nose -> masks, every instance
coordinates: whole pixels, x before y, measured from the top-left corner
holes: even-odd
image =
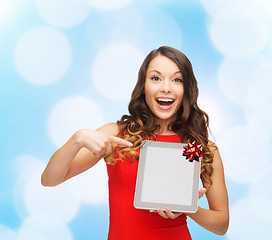
[[[166,93],[170,93],[171,91],[171,85],[169,80],[167,79],[165,79],[165,80],[161,82],[161,91]]]

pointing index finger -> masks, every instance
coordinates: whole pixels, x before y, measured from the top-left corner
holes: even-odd
[[[132,143],[121,138],[112,136],[111,139],[112,143],[118,144],[129,147],[132,147],[133,145]]]

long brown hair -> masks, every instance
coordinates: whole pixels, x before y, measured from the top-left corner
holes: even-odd
[[[147,139],[151,137],[156,138],[153,133],[158,126],[156,125],[154,115],[148,106],[145,100],[144,89],[147,69],[150,62],[158,55],[162,55],[169,58],[176,63],[180,70],[183,78],[184,93],[182,103],[178,111],[177,118],[167,127],[178,135],[183,142],[191,142],[195,140],[202,145],[202,150],[204,154],[202,158],[201,177],[204,186],[208,189],[212,185],[211,177],[213,170],[212,164],[213,160],[213,154],[208,146],[212,145],[211,144],[208,139],[209,119],[208,115],[198,107],[197,103],[198,93],[199,93],[196,79],[193,72],[192,66],[188,58],[182,53],[176,49],[167,46],[163,46],[150,52],[143,62],[139,70],[137,83],[132,93],[130,102],[128,107],[129,115],[123,115],[118,123],[120,126],[120,132],[119,136],[133,143],[135,145],[131,148],[132,149],[120,146],[117,148],[120,159],[125,157],[132,161],[139,160],[139,154],[137,150],[139,149],[143,139]]]

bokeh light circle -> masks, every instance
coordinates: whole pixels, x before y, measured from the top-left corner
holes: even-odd
[[[74,26],[82,22],[88,15],[90,11],[91,7],[91,5],[85,0],[38,0],[37,3],[37,8],[40,15],[47,23],[53,26],[58,27],[64,27],[62,28],[70,27]]]
[[[208,114],[209,118],[209,122],[211,133],[213,135],[218,136],[221,131],[223,130],[225,125],[229,118],[225,111],[220,107],[216,101],[216,99],[213,99],[207,96],[200,95],[198,99],[198,106]],[[213,137],[213,136],[211,136],[211,140]]]
[[[63,145],[77,130],[82,129],[95,129],[99,127],[104,124],[104,118],[103,113],[100,107],[92,100],[86,97],[78,96],[67,98],[62,100],[55,105],[52,110],[49,117],[49,133],[51,138],[55,145],[59,147]]]
[[[24,198],[26,186],[31,179],[33,173],[38,172],[36,171],[41,171],[41,169],[45,167],[45,165],[43,161],[38,158],[34,156],[28,155],[21,155],[16,158],[11,162],[11,166],[13,171],[11,175],[15,180],[15,182],[13,192],[13,200],[15,209],[19,216],[23,219],[30,215],[26,207],[24,200]],[[40,182],[40,178],[39,181],[37,182]]]
[[[55,217],[57,218],[57,216],[51,216],[50,218],[45,215],[32,215],[25,219],[19,229],[18,234],[18,240],[28,240],[32,239],[43,240],[57,240],[62,239],[69,240],[73,240],[73,237],[71,232],[67,225],[63,224],[53,224],[56,222],[54,218]],[[44,216],[47,221],[47,223],[48,223],[51,218],[52,224],[43,224],[45,223],[45,222],[43,218]]]
[[[80,200],[73,190],[73,187],[67,182],[53,188],[47,187],[43,187],[41,184],[41,177],[42,173],[46,166],[44,162],[36,158],[32,157],[27,158],[26,156],[19,159],[25,160],[25,165],[20,172],[16,181],[16,185],[15,190],[14,197],[16,197],[16,205],[23,218],[30,215],[46,215],[50,214],[55,217],[51,220],[52,223],[59,219],[57,222],[62,221],[60,222],[64,223],[68,222],[75,217],[79,209],[80,204]]]
[[[105,97],[117,101],[130,99],[131,94],[137,80],[138,70],[144,58],[142,54],[138,49],[131,45],[127,43],[116,43],[108,46],[99,52],[94,61],[91,68],[91,73],[93,82],[96,89]]]
[[[225,8],[229,6],[229,5],[236,4],[245,4],[245,0],[219,0],[221,1],[215,0],[201,0],[201,2],[204,8],[207,12],[209,14],[212,16],[214,16],[217,12],[223,8]],[[246,0],[248,5],[250,4],[250,0]]]
[[[41,232],[37,230],[27,226],[21,226],[18,231],[18,236],[16,240],[27,240],[31,239],[40,240],[47,240],[46,236]]]
[[[99,50],[112,43],[117,42],[128,42],[132,45],[137,46],[143,35],[144,23],[143,17],[140,9],[135,7],[127,7],[125,11],[119,11],[117,15],[115,12],[108,12],[107,14],[103,15],[96,13],[91,14],[88,20],[88,24],[87,28],[88,32],[88,38],[93,48]],[[99,25],[96,23],[99,22]]]
[[[115,10],[121,8],[125,6],[131,2],[131,0],[114,0],[116,1],[108,0],[88,0],[89,3],[99,10]]]
[[[62,184],[53,188],[51,187],[43,187],[40,182],[41,175],[44,168],[36,173],[32,173],[33,176],[27,184],[25,188],[24,199],[26,207],[30,215],[38,214],[43,215],[49,214],[57,216],[64,223],[71,221],[76,215],[79,210],[80,204],[80,200],[71,187],[68,182]]]
[[[209,31],[210,37],[216,49],[220,52],[225,55],[250,54],[254,54],[260,52],[266,45],[268,41],[268,31],[266,22],[262,15],[255,11],[254,8],[251,8],[243,4],[241,5],[233,4],[219,10],[213,17],[210,24]]]
[[[263,135],[265,135],[268,137],[272,138],[272,123],[271,125],[272,119],[272,113],[271,102],[266,102],[262,104],[255,108],[249,105],[250,104],[246,105],[246,106],[244,110],[246,118],[250,127],[253,129],[257,128],[262,130],[263,131]]]
[[[272,202],[272,192],[267,189],[271,188],[272,181],[271,176],[272,167],[269,172],[261,176],[252,183],[250,184],[249,191],[249,200],[252,208],[255,214],[259,216],[259,218],[269,222],[272,224],[271,214],[272,212],[271,208]],[[260,202],[262,206],[262,208],[266,210],[264,211],[260,211],[259,208]]]
[[[248,96],[247,101],[252,107],[257,108],[261,106],[262,104],[266,104],[267,102],[271,103],[272,101],[272,80],[271,82],[272,76],[272,61],[267,61],[262,64],[261,64],[254,68],[254,71],[253,71],[251,76],[251,80],[248,87],[248,92],[247,90]]]
[[[219,85],[222,91],[225,95],[229,99],[235,103],[244,106],[248,103],[248,92],[247,90],[253,74],[256,69],[267,61],[267,60],[263,55],[259,54],[249,55],[229,56],[224,59],[219,68],[218,73],[218,79]]]
[[[224,161],[225,175],[233,181],[241,183],[250,183],[256,181],[254,180],[267,172],[265,171],[269,171],[271,164],[267,157],[268,151],[271,147],[270,140],[262,130],[258,128],[251,128],[250,126],[242,125],[228,129],[219,141],[220,149],[221,156]],[[258,140],[262,140],[260,145],[264,151],[258,151],[254,146],[256,146]]]
[[[230,226],[228,230],[227,235],[228,239],[233,240],[238,240],[242,239],[253,240],[257,239],[268,240],[271,238],[271,221],[267,221],[261,218],[257,215],[253,209],[251,204],[249,198],[244,198],[235,203],[230,209]],[[260,207],[259,203],[257,208],[261,208]]]
[[[143,26],[140,44],[141,48],[144,52],[148,53],[152,50],[161,46],[170,46],[177,49],[182,50],[182,42],[183,44],[182,32],[179,23],[169,14],[165,11],[158,7],[151,6],[141,10],[142,15],[144,23]],[[151,12],[153,16],[160,16],[158,17],[151,17],[150,14]]]
[[[3,27],[6,28],[8,28],[14,19],[20,15],[20,10],[22,9],[22,5],[25,4],[20,0],[1,0],[0,3],[0,28],[2,32]]]
[[[88,37],[91,44],[95,49],[103,49],[106,45],[120,43],[128,43],[133,46],[137,46],[144,54],[148,54],[152,50],[161,46],[170,46],[181,50],[183,40],[182,39],[182,33],[178,22],[168,13],[157,7],[147,5],[145,9],[133,6],[126,8],[126,11],[121,11],[117,13],[109,12],[104,16],[95,13],[91,15],[88,21]],[[158,18],[150,17],[150,12],[152,12],[152,16],[161,16]],[[99,25],[95,24],[98,20]]]
[[[0,240],[12,240],[16,239],[17,233],[12,229],[4,225],[1,225],[0,223]]]
[[[33,84],[40,85],[45,85],[50,84],[60,79],[66,72],[70,64],[71,58],[71,48],[67,38],[60,32],[52,28],[46,27],[38,27],[29,30],[22,35],[19,39],[15,48],[15,64],[18,71],[25,80]]]
[[[88,204],[94,204],[94,205],[107,202],[108,200],[108,178],[107,174],[106,165],[102,158],[97,164],[90,169],[73,178],[69,180],[73,185],[75,191],[82,201]]]

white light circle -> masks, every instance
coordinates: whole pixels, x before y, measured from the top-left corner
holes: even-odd
[[[244,4],[240,5],[235,4],[221,9],[216,13],[212,19],[209,29],[210,38],[218,51],[225,55],[250,54],[254,54],[260,52],[266,45],[268,41],[268,31],[266,23],[262,15],[254,10],[256,9],[245,6]]]
[[[266,62],[258,66],[252,74],[248,89],[248,99],[247,97],[248,102],[252,107],[257,108],[261,107],[262,104],[271,103],[272,99],[272,80],[271,82],[272,76],[272,61],[266,61]]]
[[[23,161],[22,167],[15,184],[14,193],[15,205],[20,214],[23,218],[30,215],[46,215],[50,214],[52,218],[50,223],[58,223],[60,222],[65,223],[71,220],[77,213],[79,209],[80,204],[80,200],[73,190],[74,188],[66,182],[56,187],[52,188],[43,187],[41,184],[41,177],[42,173],[45,168],[45,163],[38,159],[30,156],[24,156],[16,159],[16,163],[19,160]]]
[[[214,0],[201,0],[201,2],[204,8],[210,15],[214,15],[217,11],[223,7],[225,7],[227,5],[229,1],[227,0],[220,0],[222,1]]]
[[[22,225],[19,229],[18,234],[18,240],[28,240],[32,239],[39,240],[49,240],[47,239],[54,240],[64,239],[67,240],[73,240],[73,237],[71,232],[69,228],[65,225],[64,224],[60,225],[51,226],[50,228],[39,228],[39,223],[43,220],[36,216],[30,216],[29,218],[25,219]],[[51,220],[55,220],[52,217]],[[39,221],[37,222],[34,221]]]
[[[38,0],[37,5],[38,11],[40,15],[47,23],[56,27],[63,27],[63,28],[75,26],[76,25],[83,21],[88,15],[90,11],[91,7],[87,0]]]
[[[118,101],[130,99],[131,94],[134,87],[136,83],[138,74],[138,70],[144,57],[138,49],[131,45],[127,43],[116,43],[108,46],[99,52],[94,61],[91,67],[91,73],[93,82],[95,87],[101,94],[107,98]]]
[[[8,27],[10,22],[9,22],[14,16],[18,16],[19,15],[18,10],[21,9],[22,5],[22,1],[18,0],[0,0],[0,28],[4,27]]]
[[[16,179],[15,185],[13,191],[13,200],[15,208],[17,212],[22,219],[28,216],[29,214],[26,208],[25,202],[24,201],[24,197],[26,185],[30,180],[32,175],[32,173],[36,172],[45,167],[45,164],[39,159],[33,156],[29,155],[23,155],[14,159],[11,163],[10,168],[12,168],[14,172],[12,173],[12,177]]]
[[[272,107],[271,109],[272,94],[270,90],[272,86],[271,82],[272,74],[272,61],[268,61],[256,68],[251,78],[248,89],[247,94],[248,92],[247,99],[247,105],[245,105],[245,111],[246,117],[249,123],[253,128],[257,128],[262,129],[263,133],[267,135],[268,137],[272,138],[272,124],[271,126],[272,118]]]
[[[271,27],[272,22],[272,18],[271,14],[272,10],[272,4],[271,0],[251,0],[254,1],[256,10],[261,12],[261,13],[266,19],[269,23]],[[271,30],[270,33],[271,35]]]
[[[269,171],[271,164],[267,156],[269,150],[271,146],[270,140],[262,130],[258,128],[252,129],[251,126],[238,126],[227,130],[223,137],[219,140],[220,150],[221,155],[224,163],[225,173],[227,177],[233,181],[241,183],[250,183],[256,181],[254,180],[267,172],[265,171]],[[258,141],[260,141],[259,145],[262,149],[262,151],[258,151],[256,147],[258,145]]]
[[[272,136],[272,114],[271,101],[270,101],[262,104],[255,108],[254,108],[248,104],[245,109],[246,118],[248,122],[252,129],[257,128],[264,132],[263,133],[263,134],[271,138]]]
[[[241,4],[245,4],[245,1],[248,3],[246,3],[247,5],[251,4],[251,1],[253,0],[223,0],[217,1],[219,0],[201,0],[201,2],[205,10],[212,16],[216,14],[219,10],[235,3],[235,4],[239,3]]]
[[[200,108],[201,109],[207,113],[209,117],[209,122],[211,133],[215,136],[224,129],[224,125],[225,127],[227,120],[228,122],[228,117],[227,115],[222,109],[216,102],[216,99],[212,99],[206,96],[204,96],[200,95],[198,99],[198,104]]]
[[[272,60],[272,41],[269,41],[268,45],[266,49],[266,51],[267,49],[266,54],[269,58],[270,59]],[[270,39],[272,39],[272,32],[271,35]],[[272,27],[272,24],[271,25]]]
[[[77,96],[64,99],[57,103],[52,110],[49,117],[49,133],[51,138],[55,145],[59,147],[63,145],[77,130],[82,129],[95,129],[99,127],[104,124],[104,118],[103,113],[101,109],[95,102],[88,98],[80,96]]]
[[[253,240],[258,239],[267,240],[271,240],[271,221],[267,221],[261,218],[257,215],[253,209],[249,198],[245,198],[240,200],[231,207],[230,212],[230,221],[229,228],[227,234],[228,239],[233,240],[238,240],[242,239]],[[257,208],[260,209],[260,202]],[[268,209],[264,209],[265,211]]]
[[[145,23],[140,9],[133,7],[134,8],[129,8],[125,11],[123,11],[119,14],[117,15],[111,31],[111,38],[112,42],[129,42],[129,43],[137,45],[138,42],[142,39],[143,35],[143,31]]]
[[[88,204],[97,204],[104,203],[108,201],[108,179],[106,165],[102,158],[97,164],[90,169],[73,178],[69,180],[73,185],[75,189],[75,191],[82,201]]]
[[[268,60],[262,64],[255,69],[251,77],[247,91],[247,103],[245,106],[245,111],[246,117],[249,123],[253,128],[257,128],[262,129],[263,133],[267,135],[268,137],[272,138],[272,124],[271,126],[272,118],[272,107],[271,109],[272,94],[270,90],[272,86],[271,82],[272,74],[272,62]]]
[[[114,12],[109,12],[106,14],[101,14],[95,13],[90,15],[88,19],[88,23],[87,27],[88,33],[88,38],[93,48],[98,50],[102,49],[110,43],[127,42],[133,45],[137,46],[143,35],[144,24],[145,24],[141,11],[141,9],[134,7],[127,7],[125,11],[118,11],[118,15]],[[99,22],[99,25],[96,23]]]
[[[272,182],[271,178],[272,170],[271,168],[270,171],[266,174],[262,175],[259,179],[256,179],[251,185],[250,183],[249,192],[249,198],[251,206],[255,214],[259,216],[259,218],[268,221],[272,224],[272,220],[271,217],[272,211],[271,207],[272,203],[272,192],[267,190],[271,188]],[[260,202],[264,211],[259,211]],[[272,149],[270,149],[270,153],[271,151]]]
[[[114,0],[116,1],[108,0],[88,0],[90,4],[94,6],[96,8],[100,10],[115,10],[121,8],[125,6],[131,2],[131,0]]]
[[[161,46],[170,46],[180,50],[182,47],[182,33],[179,25],[177,21],[170,15],[165,11],[157,7],[153,6],[141,9],[141,11],[144,21],[142,32],[141,42],[140,43],[141,49],[148,53],[152,50]],[[158,17],[152,17],[154,16],[160,16]],[[149,14],[152,13],[152,16]]]
[[[221,64],[218,71],[218,77],[219,85],[223,93],[231,100],[235,103],[243,106],[248,103],[247,94],[247,89],[249,85],[250,81],[255,70],[257,68],[266,62],[267,60],[263,55],[258,54],[254,55],[250,55],[230,56],[226,57]]]
[[[17,235],[15,231],[11,229],[4,225],[0,225],[0,240],[12,240],[16,239],[16,237]]]
[[[91,45],[98,50],[108,44],[115,43],[130,43],[130,45],[136,46],[143,52],[146,54],[152,50],[161,46],[171,46],[180,50],[182,46],[182,34],[178,23],[173,17],[164,11],[157,7],[147,4],[147,8],[127,7],[125,12],[124,10],[117,14],[111,13],[107,13],[107,15],[102,17],[98,15],[91,16],[88,25],[88,35]],[[150,12],[152,12],[152,16],[161,16],[158,18],[150,17]],[[94,21],[99,21],[99,27]],[[174,32],[175,37],[172,36]]]
[[[60,32],[52,28],[46,27],[38,27],[30,30],[24,33],[19,39],[15,48],[15,63],[17,70],[25,80],[31,83],[38,85],[45,85],[50,84],[60,79],[66,72],[70,64],[71,58],[71,48],[69,43],[66,37]]]
[[[21,226],[18,231],[18,236],[16,240],[28,240],[32,239],[39,240],[48,240],[44,234],[39,231],[29,227]]]
[[[24,219],[24,225],[26,225],[39,231],[45,231],[61,226],[65,225],[61,218],[54,213],[53,214],[49,212],[47,213],[41,213],[43,214],[37,213],[33,214]]]
[[[146,5],[156,6],[157,5],[163,5],[170,4],[174,2],[174,0],[147,0],[149,1],[143,0],[137,0],[138,3],[142,3]]]
[[[73,190],[72,186],[67,182],[63,183],[55,187],[43,187],[40,182],[42,171],[44,170],[45,166],[38,171],[31,174],[32,176],[25,186],[24,199],[25,205],[27,210],[30,215],[44,215],[51,214],[52,216],[56,216],[56,218],[53,218],[52,221],[56,221],[54,219],[58,218],[59,223],[59,219],[64,223],[68,222],[74,218],[79,210],[80,204],[80,200]]]

